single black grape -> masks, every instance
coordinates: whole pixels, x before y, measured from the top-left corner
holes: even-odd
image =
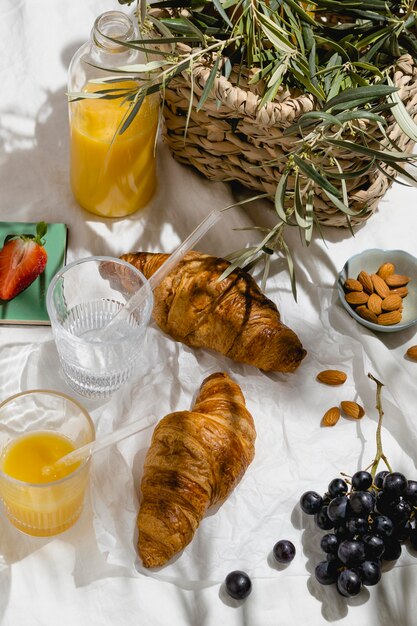
[[[365,560],[365,546],[362,541],[356,540],[345,540],[340,543],[337,554],[338,558],[345,564],[349,566],[357,564]]]
[[[407,488],[407,480],[404,475],[398,472],[393,472],[386,475],[383,482],[383,489],[385,493],[389,493],[397,496],[401,495],[403,491]]]
[[[403,542],[407,540],[410,536],[410,534],[412,530],[412,526],[409,520],[403,524],[397,524],[395,527],[393,535],[393,539],[395,539],[400,542]]]
[[[382,489],[384,479],[389,473],[389,472],[385,470],[377,473],[374,479],[374,483],[375,485],[378,489]]]
[[[385,540],[393,535],[394,531],[394,525],[391,519],[385,515],[379,515],[374,518],[372,525],[372,529],[375,534],[378,535]]]
[[[317,492],[313,491],[307,491],[301,496],[300,501],[300,505],[303,511],[307,514],[312,515],[318,512],[322,505],[322,498]]]
[[[348,485],[347,484],[344,480],[339,478],[335,478],[330,482],[328,487],[328,491],[331,497],[333,498],[337,496],[341,496],[347,493],[348,489]]]
[[[361,580],[357,572],[353,570],[349,569],[344,569],[339,575],[337,581],[337,589],[343,596],[347,597],[351,597],[356,596],[360,592],[362,585]]]
[[[370,560],[374,560],[381,557],[384,551],[385,547],[384,541],[380,536],[372,534],[368,534],[361,537],[365,547],[365,552],[366,558]]]
[[[250,593],[252,588],[252,584],[250,578],[246,573],[242,571],[237,570],[229,573],[226,577],[225,582],[225,586],[228,593],[232,598],[237,599],[243,599],[247,597]]]
[[[334,522],[328,517],[327,510],[328,506],[323,506],[315,515],[314,517],[317,527],[323,530],[329,530],[333,528]]]
[[[388,539],[385,544],[385,548],[384,552],[382,556],[383,560],[388,561],[396,560],[401,556],[402,547],[399,541],[392,539]]]
[[[337,568],[341,569],[345,567],[345,566],[340,560],[337,556],[337,553],[333,554],[332,552],[332,554],[328,554],[326,555],[326,559],[328,562],[332,562]]]
[[[330,554],[336,554],[338,548],[339,542],[335,534],[330,533],[323,536],[320,543],[321,548],[325,553]]]
[[[371,586],[377,584],[381,577],[381,567],[379,562],[366,560],[360,565],[358,569],[358,573],[361,579],[363,584],[367,586]]]
[[[353,514],[359,517],[365,518],[372,510],[374,508],[375,500],[374,496],[370,492],[366,491],[356,491],[351,494],[350,499],[350,508]]]
[[[362,535],[368,532],[368,520],[364,518],[351,518],[346,521],[346,530],[352,537],[358,535]]]
[[[352,534],[350,533],[349,532],[344,524],[340,524],[340,525],[334,527],[334,533],[339,543],[347,539],[352,539]]]
[[[389,515],[395,525],[399,525],[404,523],[408,521],[410,517],[412,512],[412,507],[404,499],[400,499],[392,506]]]
[[[406,499],[409,504],[413,506],[417,506],[417,481],[412,480],[408,480],[407,485],[402,495]]]
[[[339,522],[345,519],[347,515],[348,511],[348,507],[349,499],[345,496],[337,496],[330,501],[327,510],[327,514],[330,519],[334,522]]]
[[[338,573],[337,561],[332,560],[330,561],[323,561],[319,562],[315,569],[315,576],[318,582],[323,585],[329,585],[335,583],[338,577],[339,571]]]
[[[392,508],[399,500],[398,498],[394,497],[390,494],[383,491],[381,491],[376,495],[375,509],[380,513],[384,515],[389,515]]]
[[[288,540],[280,540],[274,545],[273,549],[273,553],[276,560],[281,563],[288,563],[292,561],[294,557],[296,552],[294,544]]]
[[[373,481],[372,476],[369,472],[365,471],[357,471],[352,477],[352,488],[358,491],[361,490],[365,491],[371,487]]]

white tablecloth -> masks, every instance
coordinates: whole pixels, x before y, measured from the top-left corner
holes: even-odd
[[[376,335],[355,323],[337,303],[334,278],[349,256],[368,247],[399,248],[417,254],[417,190],[396,184],[381,203],[378,212],[352,236],[347,230],[324,229],[326,244],[318,236],[307,250],[301,243],[297,231],[288,234],[298,274],[298,302],[294,302],[283,262],[274,261],[266,294],[277,303],[285,322],[298,333],[309,354],[294,375],[266,375],[203,350],[193,351],[164,336],[151,324],[140,370],[134,380],[105,403],[88,403],[99,435],[150,411],[161,417],[171,411],[188,408],[205,375],[218,370],[228,371],[241,386],[257,427],[256,457],[242,481],[224,505],[206,517],[192,542],[174,563],[156,572],[144,572],[135,553],[135,520],[138,507],[138,486],[151,429],[96,457],[91,488],[81,520],[68,532],[51,539],[31,539],[14,530],[2,515],[0,519],[0,621],[2,625],[142,625],[257,626],[318,624],[416,624],[417,559],[406,548],[396,564],[386,568],[380,583],[351,600],[342,599],[333,588],[320,587],[312,574],[320,557],[320,534],[299,510],[298,499],[307,488],[324,492],[329,481],[342,471],[351,473],[370,464],[375,452],[375,387],[366,376],[370,370],[386,384],[383,394],[385,414],[384,447],[393,467],[411,477],[417,478],[415,400],[417,365],[403,358],[406,348],[416,343],[415,330]],[[212,208],[224,208],[236,199],[228,185],[211,183],[174,161],[168,149],[161,142],[158,155],[159,183],[155,197],[144,210],[126,219],[102,220],[84,212],[73,200],[68,181],[68,144],[66,74],[70,57],[88,36],[95,17],[105,10],[119,8],[115,0],[0,0],[0,220],[63,221],[69,226],[68,261],[94,254],[118,255],[135,249],[170,252]],[[4,327],[0,328],[0,399],[27,388],[46,387],[69,391],[59,373],[50,327]],[[272,223],[273,216],[262,204],[247,210],[231,210],[198,247],[219,256],[257,239],[257,234],[232,230],[237,227]],[[324,411],[344,399],[358,399],[368,413],[359,423],[342,419],[334,429],[319,428]],[[222,583],[228,571],[242,568],[252,577],[253,591],[243,603],[226,597]],[[298,550],[294,561],[286,569],[274,565],[270,554],[275,541],[290,538]],[[324,388],[315,381],[316,372],[329,367],[345,369],[349,376],[344,388]]]

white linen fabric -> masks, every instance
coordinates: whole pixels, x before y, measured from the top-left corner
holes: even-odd
[[[294,375],[265,374],[208,351],[190,349],[171,340],[151,324],[138,368],[131,382],[105,402],[81,400],[92,413],[98,437],[142,416],[153,415],[158,419],[171,411],[189,409],[202,380],[213,371],[226,371],[240,384],[257,428],[256,456],[238,487],[223,505],[207,514],[190,545],[167,566],[152,572],[143,569],[135,550],[139,487],[144,457],[151,438],[152,427],[95,457],[90,491],[82,517],[68,532],[50,539],[30,538],[13,529],[2,513],[0,520],[0,624],[10,626],[88,625],[211,626],[216,624],[259,626],[337,623],[354,626],[416,624],[417,555],[404,548],[401,558],[386,570],[378,586],[365,589],[357,598],[345,600],[331,587],[322,587],[314,580],[314,566],[321,560],[320,533],[298,507],[299,496],[310,488],[324,493],[331,478],[369,466],[375,453],[375,385],[366,377],[369,371],[385,383],[383,444],[391,465],[411,478],[417,477],[415,408],[417,365],[403,358],[407,347],[416,343],[415,328],[399,333],[376,335],[352,320],[337,302],[335,277],[348,257],[368,247],[400,248],[416,255],[416,190],[396,184],[383,200],[377,213],[351,236],[348,230],[324,229],[326,244],[319,237],[306,249],[295,232],[288,233],[298,277],[298,302],[294,302],[284,262],[274,260],[266,294],[278,305],[284,321],[297,332],[309,354]],[[0,0],[0,220],[63,221],[69,225],[68,261],[96,254],[117,255],[136,250],[171,252],[211,209],[231,205],[237,199],[229,185],[212,183],[175,162],[164,143],[158,143],[158,191],[145,209],[125,219],[104,220],[84,212],[74,201],[69,186],[68,130],[66,92],[67,67],[72,54],[87,39],[95,17],[105,10],[118,9],[117,0]],[[0,326],[0,400],[20,390],[47,387],[71,393],[61,375],[50,327]],[[257,234],[232,230],[246,226],[272,224],[274,217],[267,206],[259,204],[248,209],[231,210],[198,246],[202,250],[219,256],[245,245],[248,236],[257,242]],[[319,427],[323,412],[343,400],[357,400],[366,408],[366,416],[359,422],[343,419],[332,430]],[[251,595],[241,603],[225,595],[223,580],[234,569],[246,570],[254,583]],[[283,537],[292,540],[298,554],[288,567],[277,566],[270,555],[274,544]],[[340,367],[349,375],[345,386],[327,389],[315,381],[318,370]]]

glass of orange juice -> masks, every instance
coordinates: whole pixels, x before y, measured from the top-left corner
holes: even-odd
[[[62,532],[72,526],[81,514],[85,493],[89,478],[90,459],[71,465],[51,474],[44,470],[69,452],[95,440],[95,428],[89,413],[75,400],[64,394],[50,390],[29,390],[13,396],[0,403],[0,496],[7,517],[16,528],[30,535],[39,536],[50,536]]]
[[[128,72],[128,68],[146,64],[149,59],[143,53],[132,47],[139,37],[138,29],[129,16],[119,11],[109,11],[99,16],[94,24],[90,40],[77,51],[70,64],[68,85],[70,94],[85,94],[80,97],[72,97],[69,106],[70,130],[70,177],[72,190],[78,203],[89,212],[104,217],[119,217],[126,216],[145,206],[153,196],[156,186],[156,140],[159,112],[159,93],[147,95],[140,104],[135,95],[144,77],[136,71]],[[106,90],[111,90],[109,98],[98,97]],[[131,114],[131,123],[123,126]]]

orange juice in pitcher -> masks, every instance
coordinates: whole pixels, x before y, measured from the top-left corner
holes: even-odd
[[[70,66],[69,91],[85,93],[87,97],[70,102],[70,176],[73,193],[79,204],[89,212],[106,217],[120,217],[128,215],[145,206],[151,198],[156,188],[156,138],[159,110],[159,96],[154,94],[145,97],[138,111],[123,131],[124,125],[135,104],[134,97],[138,84],[132,77],[112,83],[100,82],[100,78],[112,78],[108,70],[137,62],[138,52],[108,39],[127,41],[135,36],[134,24],[124,13],[114,11],[103,14],[97,19],[92,32],[92,39],[77,52]],[[87,95],[108,89],[113,89],[121,97],[101,98]]]

